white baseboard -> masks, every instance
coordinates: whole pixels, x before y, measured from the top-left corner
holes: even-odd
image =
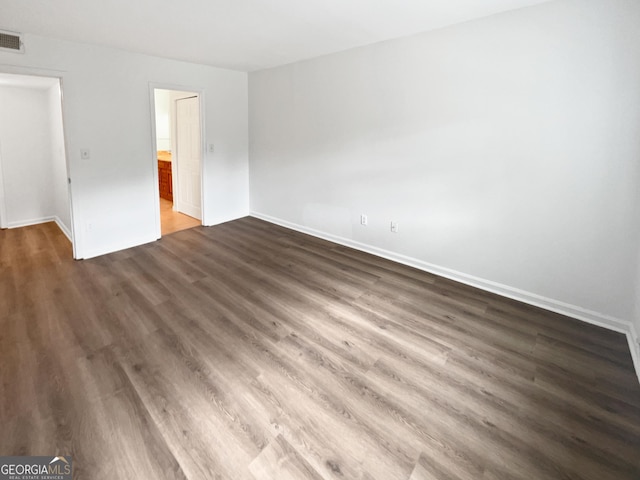
[[[145,236],[132,241],[128,240],[123,242],[114,243],[106,247],[85,251],[78,254],[77,260],[84,259],[89,259],[108,254],[113,253],[135,247],[154,242],[160,239],[155,236]]]
[[[11,222],[8,224],[8,228],[12,229],[15,228],[19,228],[45,223],[51,222],[55,222],[56,224],[67,238],[72,242],[72,237],[71,232],[68,228],[61,220],[58,216],[51,216],[49,217],[41,217],[39,218],[21,221]]]
[[[9,222],[7,226],[8,229],[19,228],[34,225],[55,221],[56,216],[50,216],[46,217],[42,217],[33,219]]]
[[[640,382],[640,333],[636,327],[633,323],[631,323],[629,333],[628,331],[627,337],[634,366],[637,375]]]
[[[229,217],[207,218],[206,221],[203,218],[202,226],[207,227],[215,226],[242,218],[243,218],[251,214],[246,212],[237,213]]]
[[[640,382],[640,347],[637,342],[638,336],[631,322],[547,297],[467,274],[383,249],[320,231],[257,212],[250,212],[251,216],[294,230],[362,251],[453,280],[468,285],[550,311],[564,315],[595,325],[625,334],[630,345],[635,368]]]
[[[71,231],[69,229],[62,221],[58,216],[55,216],[54,219],[55,222],[59,228],[64,234],[68,239],[71,242],[73,242]]]

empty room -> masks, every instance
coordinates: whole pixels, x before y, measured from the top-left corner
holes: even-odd
[[[633,0],[261,0],[169,2],[0,0],[0,479],[279,480],[640,480],[640,2]]]

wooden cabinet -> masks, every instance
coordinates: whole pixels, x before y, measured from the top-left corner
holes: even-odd
[[[172,163],[168,161],[158,160],[158,171],[159,185],[160,197],[173,202],[172,179]]]

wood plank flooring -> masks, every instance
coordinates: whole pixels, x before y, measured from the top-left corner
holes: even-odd
[[[251,218],[246,218],[214,227],[184,230],[147,245],[90,260],[72,261],[69,243],[53,223],[0,232],[0,455],[73,455],[75,479],[198,479],[527,480],[546,479],[627,480],[640,479],[640,390],[624,336]]]
[[[162,236],[166,235],[187,229],[193,228],[202,224],[200,220],[177,211],[173,210],[173,202],[160,197],[161,233]]]

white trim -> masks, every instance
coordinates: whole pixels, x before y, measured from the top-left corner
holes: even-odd
[[[68,72],[65,70],[19,65],[0,63],[0,73],[56,78],[59,82],[62,120],[62,127],[64,140],[65,158],[68,180],[70,183],[71,173],[71,168],[68,153],[69,153],[66,127],[64,97],[64,90],[63,86],[64,80],[64,75]],[[76,218],[80,217],[78,212],[79,206],[74,204],[73,199],[73,186],[68,182],[69,203],[71,223],[71,230],[72,236],[71,240],[74,260],[78,258],[78,240],[75,234],[78,230],[75,224]],[[0,228],[15,228],[7,225]],[[6,208],[6,205],[2,204],[0,208]],[[2,212],[5,216],[6,220],[6,212]]]
[[[1,33],[13,36],[17,36],[19,40],[19,49],[13,49],[4,47],[0,47],[0,51],[3,52],[22,54],[26,53],[25,52],[25,45],[23,39],[23,33],[6,30],[0,30],[0,34]]]
[[[49,216],[45,217],[41,217],[32,219],[17,221],[9,222],[7,228],[11,229],[24,227],[34,225],[51,222],[55,222],[55,216]]]
[[[82,259],[88,259],[100,256],[109,254],[150,243],[157,241],[158,239],[153,236],[147,235],[134,240],[129,240],[122,242],[112,244],[107,248],[105,248],[90,250],[83,255]]]
[[[60,96],[60,109],[62,125],[64,152],[67,180],[67,194],[69,202],[70,228],[61,228],[72,244],[72,254],[74,259],[78,259],[78,250],[75,233],[75,219],[73,193],[73,187],[71,179],[71,169],[67,136],[66,122],[65,117],[64,83],[64,79],[61,75],[58,79],[59,92]],[[61,221],[58,225],[64,225]]]
[[[121,242],[113,245],[106,249],[92,250],[80,258],[75,258],[76,260],[93,258],[103,255],[108,254],[149,243],[155,242],[157,239],[146,236],[133,241]],[[8,228],[18,228],[50,222],[55,222],[65,236],[70,239],[70,234],[69,230],[57,216],[51,216],[49,217],[42,217],[40,218],[10,223]]]
[[[151,127],[152,143],[153,147],[152,152],[152,171],[154,187],[153,186],[155,200],[154,204],[155,228],[156,232],[155,234],[157,239],[161,239],[161,220],[160,205],[159,182],[157,147],[156,116],[155,93],[156,85],[150,82],[149,88],[151,116]]]
[[[161,215],[160,217],[158,166],[157,153],[156,115],[155,96],[155,89],[187,92],[191,92],[198,96],[199,102],[201,152],[201,179],[201,213],[200,217],[201,225],[205,226],[205,197],[206,193],[205,186],[206,145],[205,130],[205,89],[173,84],[157,82],[149,82],[150,103],[151,113],[151,127],[152,141],[154,186],[156,225],[156,240],[162,238],[161,229]],[[174,180],[174,187],[177,179],[175,170],[172,176]],[[175,132],[172,132],[172,145],[174,142]],[[174,210],[177,203],[174,198]],[[176,164],[172,162],[172,170]],[[177,190],[174,188],[174,195]]]
[[[636,372],[640,382],[640,350],[639,337],[635,327],[631,322],[533,293],[429,263],[424,261],[330,234],[257,212],[253,211],[249,215],[265,221],[349,247],[400,263],[496,294],[550,311],[564,315],[626,335],[628,341]]]
[[[640,336],[638,331],[634,323],[631,323],[629,331],[627,337],[633,362],[638,379],[640,382]]]
[[[62,221],[58,216],[54,216],[54,220],[57,225],[63,233],[69,240],[69,241],[73,243],[72,240],[72,234],[70,230]]]
[[[54,222],[66,237],[72,242],[72,237],[71,232],[58,216],[46,216],[48,217],[43,217],[27,220],[10,222],[8,228],[12,229],[25,227],[35,225],[52,222]]]
[[[243,218],[247,217],[246,216],[245,214],[241,214],[236,216],[227,218],[217,219],[212,222],[212,223],[208,224],[204,224],[201,226],[206,227],[210,227],[223,224],[226,223]]]

